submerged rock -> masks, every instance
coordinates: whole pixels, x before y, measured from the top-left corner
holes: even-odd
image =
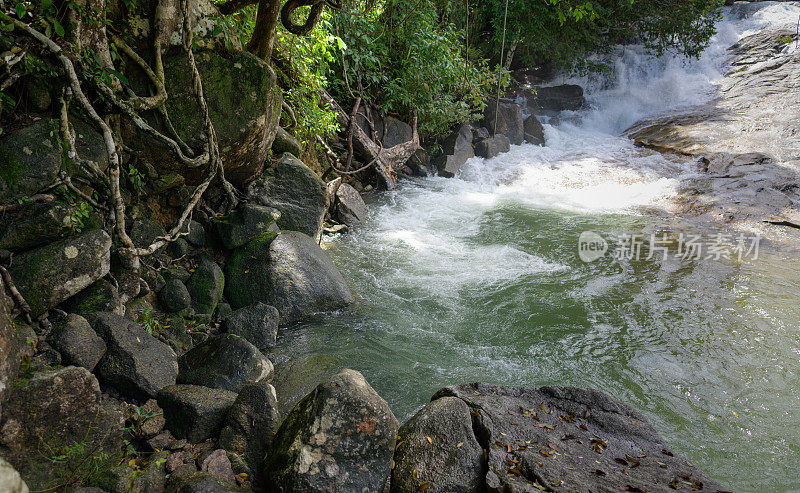
[[[110,268],[110,255],[111,239],[105,231],[93,230],[78,236],[58,241],[15,257],[10,272],[19,290],[31,308],[31,316],[36,317],[76,294],[107,274]]]
[[[222,389],[216,389],[194,385],[177,384],[163,388],[158,394],[157,398],[158,404],[163,410],[167,428],[178,438],[184,438],[191,443],[197,443],[212,437],[217,436],[223,425],[228,412],[236,398],[236,393]]]
[[[256,347],[244,339],[235,335],[227,334],[212,337],[197,345],[178,359],[179,369],[177,381],[181,383],[197,385],[228,390],[237,392],[247,384],[271,379],[273,372],[273,365]]]
[[[314,313],[338,309],[353,303],[354,299],[342,275],[321,248],[308,236],[300,232],[284,231],[274,237],[262,236],[235,251],[226,265],[229,280],[227,294],[233,306],[238,308],[261,302],[278,308],[282,325],[291,324]]]
[[[161,388],[175,383],[178,370],[176,356],[170,347],[152,336],[141,326],[127,319],[112,313],[97,313],[90,318],[94,329],[106,343],[107,349],[97,368],[98,376],[125,394],[136,399],[145,400],[155,396]]]
[[[513,387],[476,383],[443,388],[433,396],[432,401],[403,427],[400,440],[407,439],[409,444],[400,443],[395,460],[397,465],[391,491],[474,491],[485,487],[488,491],[527,492],[543,490],[560,492],[619,491],[669,492],[679,487],[707,491],[721,491],[722,487],[685,459],[674,453],[644,416],[634,409],[598,391],[567,387]],[[475,460],[476,442],[486,451],[479,468]],[[467,413],[457,399],[470,408]]]
[[[268,485],[276,491],[325,491],[332,492],[377,491],[383,486],[391,470],[392,456],[399,424],[386,403],[372,388],[358,371],[344,370],[319,386],[296,406],[280,426],[264,467]]]
[[[299,231],[317,239],[321,233],[324,216],[328,208],[328,197],[324,182],[300,160],[291,154],[284,153],[273,168],[268,169],[249,186],[248,195],[262,205],[274,208],[280,211],[281,216],[277,223],[280,229]]]

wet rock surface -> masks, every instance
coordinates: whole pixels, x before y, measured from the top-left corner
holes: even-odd
[[[273,373],[273,364],[255,346],[243,338],[232,334],[225,334],[212,337],[196,346],[180,357],[177,381],[183,383],[228,390],[236,392],[249,383],[269,380]]]

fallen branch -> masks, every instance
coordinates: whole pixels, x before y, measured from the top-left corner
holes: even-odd
[[[31,309],[20,292],[17,289],[9,273],[5,267],[0,266],[0,276],[7,287],[10,294],[16,306],[20,311],[25,321],[28,325],[32,325],[32,321],[30,315]]]

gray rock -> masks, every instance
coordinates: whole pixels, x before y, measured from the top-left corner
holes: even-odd
[[[201,470],[210,474],[218,478],[231,483],[235,481],[234,475],[230,461],[225,450],[221,449],[217,449],[207,456],[201,463]]]
[[[241,388],[250,383],[271,380],[273,373],[273,364],[255,346],[239,336],[227,334],[212,337],[199,344],[180,357],[177,382],[182,383],[222,389],[238,392]]]
[[[183,238],[179,238],[168,245],[168,252],[174,259],[178,259],[185,256],[189,254],[191,250],[191,248],[187,240]]]
[[[18,472],[7,462],[4,459],[0,458],[0,491],[8,493],[28,493],[29,490],[26,484],[22,479]]]
[[[191,443],[196,443],[217,436],[224,423],[225,418],[236,397],[236,393],[222,389],[216,389],[193,385],[178,384],[166,387],[159,391],[157,399],[159,406],[163,409],[167,427],[176,438],[184,438]]]
[[[206,472],[195,472],[190,474],[171,477],[167,484],[167,493],[243,493],[250,490],[246,490],[216,477]]]
[[[258,302],[250,306],[239,309],[230,314],[225,320],[227,331],[232,334],[237,335],[245,339],[261,350],[275,346],[279,323],[279,311],[274,307]]]
[[[480,141],[486,139],[490,137],[490,133],[486,127],[473,127],[472,129],[473,141],[473,145]]]
[[[472,415],[471,426],[478,441],[488,452],[488,472],[481,472],[471,480],[484,480],[488,491],[524,492],[539,491],[542,487],[555,492],[596,491],[634,491],[667,492],[675,490],[669,484],[701,484],[704,491],[719,491],[723,488],[684,458],[670,451],[669,447],[642,414],[598,391],[567,387],[544,387],[538,388],[512,387],[476,383],[445,388],[434,394],[433,401],[448,397],[460,399],[469,407]],[[432,454],[440,459],[448,454],[449,443],[439,441],[431,443],[439,450]]]
[[[32,195],[53,182],[62,170],[73,176],[80,175],[79,167],[74,163],[64,158],[60,142],[59,121],[55,119],[40,119],[28,126],[9,134],[4,134],[0,139],[0,202],[7,202],[14,198]],[[76,133],[76,150],[81,157],[95,162],[102,171],[108,166],[108,156],[101,135],[80,119],[70,119]]]
[[[110,312],[120,315],[124,315],[124,308],[118,291],[116,287],[108,281],[104,279],[100,279],[92,284],[88,287],[66,301],[63,306],[66,311],[84,316],[84,317],[99,311]]]
[[[279,210],[269,207],[250,203],[246,203],[241,205],[230,214],[219,219],[215,222],[218,235],[224,246],[231,250],[243,245],[263,233],[268,232],[275,232],[279,230],[277,223],[281,216]]]
[[[474,150],[472,144],[472,128],[469,123],[464,123],[452,134],[446,138],[442,144],[442,155],[438,156],[431,160],[431,164],[436,167],[440,176],[449,177],[454,177],[468,159],[474,157]]]
[[[358,371],[344,370],[322,384],[295,407],[280,426],[265,464],[264,469],[268,484],[280,491],[312,492],[317,491],[341,492],[364,491],[379,491],[384,484],[391,470],[392,457],[399,424],[386,403],[372,388]]]
[[[271,149],[274,156],[280,156],[284,153],[288,152],[297,157],[301,156],[302,150],[301,146],[297,139],[292,136],[281,127],[278,127],[274,140],[273,140]]]
[[[188,233],[185,237],[187,242],[194,246],[198,247],[205,246],[206,242],[206,234],[205,229],[202,224],[195,220],[191,220],[187,226]]]
[[[166,236],[167,232],[162,224],[146,219],[141,219],[133,222],[129,235],[135,246],[141,248],[145,248],[154,242],[157,238]],[[163,247],[158,250],[159,252],[165,248]]]
[[[524,129],[524,138],[525,142],[537,145],[544,145],[545,141],[543,126],[536,117],[535,115],[531,115],[525,118],[523,125]]]
[[[533,107],[537,110],[536,113],[549,114],[555,114],[562,111],[569,110],[573,111],[578,110],[585,104],[584,92],[582,86],[566,84],[562,85],[545,87],[537,87]]]
[[[511,144],[516,145],[522,145],[524,138],[524,133],[522,111],[521,107],[517,103],[501,101],[498,106],[495,100],[491,100],[487,105],[482,122],[482,125],[489,129],[490,133],[503,134],[507,136]]]
[[[171,278],[158,293],[158,298],[160,303],[164,310],[170,313],[177,313],[188,309],[191,304],[191,297],[185,284],[176,278]]]
[[[475,155],[485,158],[492,158],[502,153],[508,152],[510,149],[510,140],[503,134],[498,134],[493,137],[486,138],[478,142],[475,146]]]
[[[0,289],[0,347],[2,351],[0,355],[0,411],[4,411],[2,404],[6,401],[6,396],[12,389],[22,361],[28,360],[34,356],[35,350],[31,342],[37,340],[37,336],[32,327],[12,318],[12,311],[14,304],[11,298],[6,294],[5,289]]]
[[[164,286],[166,282],[164,276],[160,272],[143,266],[141,274],[141,278],[146,282],[149,288],[150,292],[154,293],[158,293]]]
[[[280,313],[281,325],[289,325],[311,314],[338,309],[353,303],[354,299],[342,275],[320,247],[309,237],[300,232],[284,231],[272,239],[258,238],[234,251],[226,266],[229,279],[227,295],[233,307],[243,307],[262,302],[276,307]]]
[[[56,491],[61,485],[59,475],[81,466],[85,456],[75,455],[66,457],[63,462],[53,462],[51,453],[43,451],[59,451],[79,443],[96,456],[94,466],[100,469],[114,465],[122,458],[123,441],[121,428],[124,422],[122,408],[119,403],[103,396],[97,379],[85,368],[67,367],[59,369],[37,373],[24,384],[15,386],[4,405],[4,420],[0,429],[0,441],[3,446],[3,456],[25,479],[29,487],[35,491]]]
[[[412,140],[413,136],[413,130],[411,126],[406,123],[391,116],[387,116],[383,118],[383,132],[381,137],[383,146],[385,148],[389,148]]]
[[[47,338],[48,343],[61,353],[63,362],[67,364],[82,367],[92,372],[106,351],[106,344],[97,334],[87,320],[80,315],[70,314],[65,318],[57,323]]]
[[[111,239],[107,233],[101,230],[93,230],[78,236],[61,240],[35,250],[16,256],[10,272],[19,290],[31,308],[31,316],[36,317],[76,294],[107,274],[110,268],[110,255]]]
[[[221,322],[227,319],[233,311],[232,307],[227,302],[221,302],[217,305],[217,309],[215,313],[215,321]]]
[[[436,492],[462,492],[482,490],[484,485],[484,472],[483,449],[473,432],[471,409],[461,400],[454,397],[445,397],[432,401],[401,427],[398,433],[398,445],[394,454],[395,467],[392,474],[391,493],[417,492],[419,487],[426,483],[431,486],[425,491]]]
[[[270,354],[270,358],[275,358],[275,375],[273,379],[273,386],[275,387],[278,399],[278,414],[284,416],[296,406],[298,402],[318,386],[343,369],[334,356],[327,354],[313,354],[279,362],[279,358],[283,359],[286,355],[276,354]]]
[[[268,169],[248,187],[248,195],[264,206],[272,207],[280,211],[281,217],[277,223],[281,229],[300,231],[314,238],[318,238],[321,233],[324,216],[328,208],[328,199],[324,182],[315,173],[293,155],[284,153],[278,161],[275,167]]]
[[[192,302],[192,306],[196,314],[200,314],[212,316],[218,303],[222,298],[225,282],[223,271],[217,264],[210,260],[204,259],[199,265],[186,283]]]
[[[175,384],[178,368],[175,354],[169,346],[156,339],[139,325],[127,319],[114,314],[100,312],[90,317],[93,328],[106,343],[107,349],[97,368],[98,376],[125,394],[134,398],[144,400],[155,396],[161,388]]]
[[[352,227],[359,225],[366,219],[368,211],[366,205],[358,192],[353,187],[343,182],[338,188],[335,195],[334,213],[336,218],[341,224],[345,224]]]
[[[72,232],[70,219],[74,211],[73,207],[58,203],[50,203],[48,204],[31,204],[22,211],[14,215],[5,217],[3,222],[0,226],[0,249],[5,249],[13,251],[21,251],[37,247],[57,240],[63,236]]]
[[[242,388],[229,412],[224,426],[219,436],[219,444],[228,451],[241,456],[252,471],[260,471],[264,459],[271,446],[279,421],[277,409],[277,399],[275,389],[269,383],[261,382],[248,385]]]

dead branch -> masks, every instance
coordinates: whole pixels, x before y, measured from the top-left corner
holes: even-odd
[[[0,277],[8,288],[9,293],[14,301],[15,305],[20,311],[25,321],[28,325],[32,325],[31,315],[30,317],[31,308],[30,307],[16,287],[9,273],[5,267],[0,266]]]

